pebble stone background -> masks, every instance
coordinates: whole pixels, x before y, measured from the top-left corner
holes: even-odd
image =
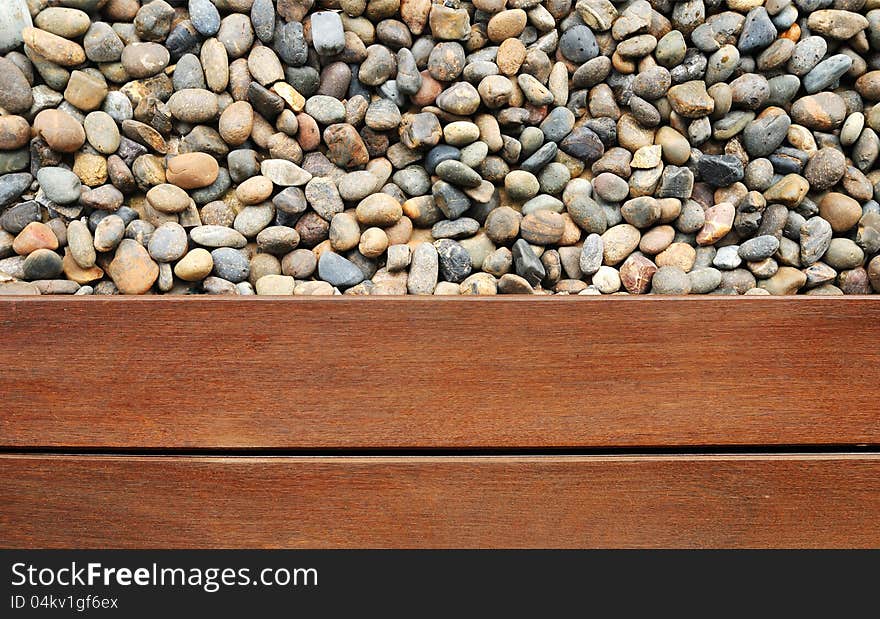
[[[880,291],[880,0],[442,0],[1,0],[0,22],[0,294],[418,294],[866,294]]]

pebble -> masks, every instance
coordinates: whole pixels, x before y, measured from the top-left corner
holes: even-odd
[[[77,201],[80,197],[82,183],[77,175],[71,171],[60,167],[44,167],[39,170],[37,174],[37,179],[40,184],[43,191],[48,199],[57,204],[66,205]]]
[[[364,274],[358,266],[339,254],[329,251],[324,251],[321,255],[318,261],[318,275],[325,281],[336,287],[347,288],[357,285],[364,280]]]
[[[179,278],[185,281],[190,282],[200,281],[209,276],[213,269],[213,259],[211,253],[205,249],[201,248],[194,248],[186,253],[177,263],[174,268],[174,274]]]
[[[675,266],[661,266],[653,275],[651,279],[651,292],[655,294],[668,295],[686,295],[690,293],[692,285],[691,280],[686,272],[680,268]]]
[[[250,266],[247,257],[239,250],[229,247],[219,247],[211,252],[213,263],[213,272],[215,276],[233,283],[239,283],[245,281],[250,273]]]
[[[438,282],[439,268],[439,259],[437,249],[430,243],[419,243],[412,251],[410,266],[407,282],[407,289],[409,294],[418,295],[429,295],[433,294]]]
[[[208,154],[199,152],[192,152],[171,157],[167,162],[166,173],[167,181],[184,189],[196,189],[209,186],[219,177],[219,166],[215,158]]]
[[[63,268],[62,259],[56,252],[49,249],[42,248],[34,251],[25,258],[22,264],[22,271],[23,279],[31,281],[53,279],[61,275]]]
[[[159,274],[159,267],[150,257],[146,249],[139,242],[129,239],[123,239],[119,244],[113,258],[108,267],[108,273],[121,294],[144,294],[150,290],[158,278]]]

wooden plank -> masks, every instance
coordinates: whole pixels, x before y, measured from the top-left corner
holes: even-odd
[[[575,448],[708,445],[880,445],[880,301],[869,298],[553,298],[471,299],[204,299],[22,299],[0,302],[0,446],[82,448]]]
[[[412,547],[873,547],[880,545],[880,454],[825,456],[727,456],[327,457],[240,457],[0,456],[0,528],[3,547],[103,547],[278,547],[301,548]]]

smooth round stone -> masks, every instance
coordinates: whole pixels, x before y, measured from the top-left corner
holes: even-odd
[[[69,114],[63,111],[54,109],[49,109],[40,112],[33,121],[33,127],[36,134],[44,139],[52,150],[63,153],[72,153],[79,149],[85,142],[85,132],[81,124]]]
[[[691,153],[691,147],[686,138],[680,133],[671,127],[661,127],[656,134],[655,143],[661,146],[663,159],[674,165],[684,165],[690,159]]]
[[[540,184],[537,178],[532,173],[522,170],[514,170],[507,175],[504,182],[505,188],[511,199],[518,201],[525,201],[535,196],[540,190]]]
[[[823,261],[833,268],[839,271],[855,268],[861,266],[864,260],[864,253],[862,249],[850,239],[842,238],[833,238],[830,243],[827,251],[823,257]]]
[[[148,251],[151,257],[158,262],[170,263],[179,259],[187,252],[188,240],[186,231],[180,224],[173,222],[166,222],[156,228],[150,236],[148,247]]]
[[[82,184],[80,178],[73,172],[64,168],[56,167],[43,167],[37,173],[37,179],[43,191],[48,199],[57,204],[65,205],[78,201],[80,197]]]
[[[256,238],[258,247],[261,251],[277,255],[283,255],[295,249],[299,243],[299,235],[295,229],[285,226],[269,226],[260,231]]]
[[[133,108],[131,102],[125,94],[120,91],[110,91],[105,98],[103,103],[102,110],[112,117],[114,121],[121,124],[124,120],[131,120],[133,117]]]
[[[264,203],[264,204],[252,206],[247,206],[241,209],[235,218],[233,228],[247,238],[254,238],[273,221],[275,214],[274,206],[270,203]]]
[[[16,253],[20,255],[26,255],[31,253],[37,249],[43,248],[53,250],[57,249],[59,245],[59,239],[49,226],[40,222],[31,222],[17,235],[12,243],[11,249]]]
[[[440,162],[436,167],[435,173],[442,179],[456,186],[466,188],[475,188],[480,186],[482,179],[477,171],[456,160],[451,159]]]
[[[116,214],[105,217],[99,221],[95,228],[94,235],[94,245],[96,250],[100,252],[105,252],[110,251],[117,247],[123,239],[125,231],[125,221]]]
[[[217,97],[213,92],[204,89],[188,88],[174,93],[167,101],[168,109],[175,118],[184,122],[196,124],[213,121],[219,115],[219,105]]]
[[[255,290],[257,295],[266,296],[276,296],[293,295],[295,287],[295,279],[290,276],[275,274],[267,274],[259,278],[255,284]]]
[[[744,22],[737,45],[740,52],[747,53],[762,49],[768,46],[776,39],[777,31],[766,10],[764,7],[758,7],[749,11]]]
[[[133,43],[126,45],[121,54],[121,62],[127,73],[131,78],[139,79],[151,77],[161,72],[170,63],[170,55],[168,50],[159,43],[147,42]]]
[[[84,51],[81,46],[72,41],[38,28],[27,27],[22,30],[22,37],[26,48],[34,51],[40,57],[40,61],[48,61],[62,67],[71,67],[83,64],[86,59]]]
[[[185,281],[191,282],[200,281],[209,276],[213,269],[213,259],[211,253],[202,248],[195,248],[187,253],[174,267],[174,274],[179,278]]]
[[[655,56],[658,63],[665,67],[670,68],[680,64],[684,60],[687,49],[686,43],[681,32],[677,30],[672,30],[659,39],[655,52]]]
[[[247,243],[247,239],[238,231],[230,227],[215,225],[204,225],[195,227],[190,230],[190,236],[193,241],[199,245],[215,248],[223,247],[238,248],[243,248]]]
[[[420,166],[408,166],[408,167],[395,173],[392,178],[393,182],[405,193],[410,196],[419,196],[424,195],[430,191],[431,181],[426,171]]]
[[[253,205],[258,204],[267,200],[271,197],[273,190],[273,183],[267,177],[261,176],[255,176],[242,182],[235,190],[236,197],[243,205]]]
[[[393,101],[386,99],[378,99],[370,104],[365,114],[364,121],[367,127],[376,131],[387,131],[395,129],[399,126],[402,117],[399,109]]]
[[[448,238],[455,239],[459,239],[472,236],[477,233],[480,228],[480,224],[475,220],[467,217],[463,217],[458,219],[450,221],[448,220],[439,222],[432,227],[431,232],[432,236],[436,239]]]
[[[67,235],[68,247],[73,258],[81,269],[89,269],[95,265],[96,255],[92,235],[87,225],[83,221],[77,220],[72,220],[68,226]]]
[[[833,231],[837,233],[845,232],[855,227],[862,214],[862,209],[858,202],[845,194],[832,192],[825,195],[819,204],[819,213],[821,217],[830,223]]]
[[[220,247],[211,252],[213,263],[213,272],[216,276],[231,282],[236,283],[242,282],[246,280],[250,272],[250,266],[247,257],[239,250],[229,247]]]
[[[60,276],[63,268],[62,259],[57,253],[49,249],[36,249],[26,257],[22,265],[24,279],[33,281],[34,280],[54,279]]]
[[[637,228],[642,229],[650,227],[659,220],[661,213],[660,205],[657,200],[649,196],[644,196],[632,199],[623,204],[621,208],[621,214],[626,221]]]
[[[654,294],[669,295],[686,295],[691,293],[691,280],[687,273],[679,267],[671,266],[661,266],[653,275],[651,282],[651,290]]]
[[[93,111],[86,116],[83,122],[86,138],[91,146],[101,153],[109,155],[115,153],[119,147],[121,136],[116,122],[108,113],[101,111]]]
[[[637,248],[641,238],[641,234],[637,228],[627,223],[619,224],[610,228],[602,234],[602,240],[604,255],[604,262],[612,266],[620,263]]]
[[[776,252],[779,246],[779,241],[775,236],[769,235],[763,235],[758,237],[744,241],[739,247],[738,254],[744,260],[751,262],[758,262],[770,257]]]
[[[219,165],[214,157],[206,153],[194,152],[174,156],[167,161],[166,178],[168,182],[184,189],[196,189],[207,187],[217,180],[219,173]]]
[[[757,283],[758,287],[768,291],[771,295],[785,295],[796,294],[799,289],[803,287],[806,282],[806,276],[801,270],[787,266],[783,266],[778,269],[776,274]]]
[[[818,64],[803,78],[802,83],[806,92],[811,94],[827,88],[834,84],[849,70],[852,65],[852,58],[844,54],[837,54],[827,58]]]
[[[804,170],[804,175],[813,190],[819,191],[829,189],[842,179],[846,171],[846,158],[840,150],[832,147],[825,147],[814,153]]]
[[[470,115],[476,112],[479,106],[481,100],[479,92],[470,84],[466,82],[457,82],[439,94],[436,100],[436,105],[445,111],[455,114],[465,116]]]
[[[74,39],[84,34],[86,35],[83,42],[86,57],[93,62],[114,62],[119,60],[124,45],[118,36],[109,24],[101,22],[91,23],[88,15],[80,11],[74,11],[73,18],[68,21],[67,15],[59,21],[67,28],[76,30],[75,34],[70,32],[64,33],[54,30],[54,33],[69,39]],[[70,11],[71,9],[50,8],[43,11],[38,17],[38,21],[51,11]],[[48,31],[53,29],[40,26]]]
[[[221,23],[221,18],[216,6],[209,0],[189,0],[188,5],[188,10],[191,22],[196,31],[207,38],[215,35],[219,31]]]
[[[865,116],[860,112],[852,112],[846,119],[841,129],[840,136],[841,145],[846,146],[851,146],[857,141],[865,125]]]
[[[791,121],[787,114],[781,113],[774,115],[763,115],[749,123],[743,131],[743,143],[750,157],[763,157],[771,154],[780,146],[787,136]]]
[[[356,264],[342,256],[331,251],[322,252],[317,265],[318,275],[321,279],[335,287],[344,288],[348,288],[356,285],[360,283],[364,280],[364,273]]]
[[[706,294],[716,289],[721,284],[722,278],[721,272],[713,268],[709,267],[707,268],[701,268],[690,271],[688,274],[691,284],[691,294]]]
[[[846,116],[846,105],[843,99],[835,93],[829,92],[822,92],[799,98],[793,104],[791,110],[791,117],[797,123],[811,129],[822,131],[829,131],[839,126],[844,120]]]
[[[342,102],[332,97],[321,95],[315,95],[307,100],[305,106],[305,112],[311,116],[320,123],[327,125],[344,121],[346,116],[345,107]]]
[[[827,51],[827,42],[823,37],[817,36],[809,36],[798,41],[787,65],[787,70],[795,76],[801,76],[805,75],[817,65],[825,55]]]
[[[559,40],[559,51],[565,58],[573,62],[580,63],[584,63],[598,56],[599,54],[599,47],[593,32],[586,26],[578,25],[570,28],[563,33]]]
[[[485,230],[490,239],[497,243],[508,243],[514,241],[519,233],[520,223],[522,219],[522,215],[515,210],[507,206],[504,206],[491,210],[485,221]]]
[[[639,249],[644,253],[652,255],[658,254],[666,249],[674,241],[675,231],[672,226],[662,225],[653,228],[644,234],[641,239],[639,245]]]
[[[146,196],[147,200],[152,207],[158,211],[172,214],[184,212],[189,207],[191,200],[189,195],[184,190],[177,186],[165,183],[153,187],[147,192]]]
[[[402,217],[402,208],[400,203],[393,197],[384,193],[378,193],[369,196],[360,201],[356,209],[356,215],[359,222],[364,225],[384,227],[395,224]]]

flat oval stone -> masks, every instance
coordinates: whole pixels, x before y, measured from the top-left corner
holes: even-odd
[[[215,158],[205,153],[193,152],[175,156],[169,159],[167,163],[166,177],[168,182],[184,189],[195,189],[210,186],[219,176],[219,166]]]
[[[64,168],[56,167],[44,167],[39,170],[37,174],[37,179],[47,198],[58,204],[69,204],[79,200],[81,192],[81,182],[79,177],[74,173]]]
[[[195,227],[190,230],[190,238],[196,243],[205,247],[217,248],[222,247],[229,247],[239,249],[245,247],[247,240],[241,233],[230,227],[215,225],[205,225]]]

